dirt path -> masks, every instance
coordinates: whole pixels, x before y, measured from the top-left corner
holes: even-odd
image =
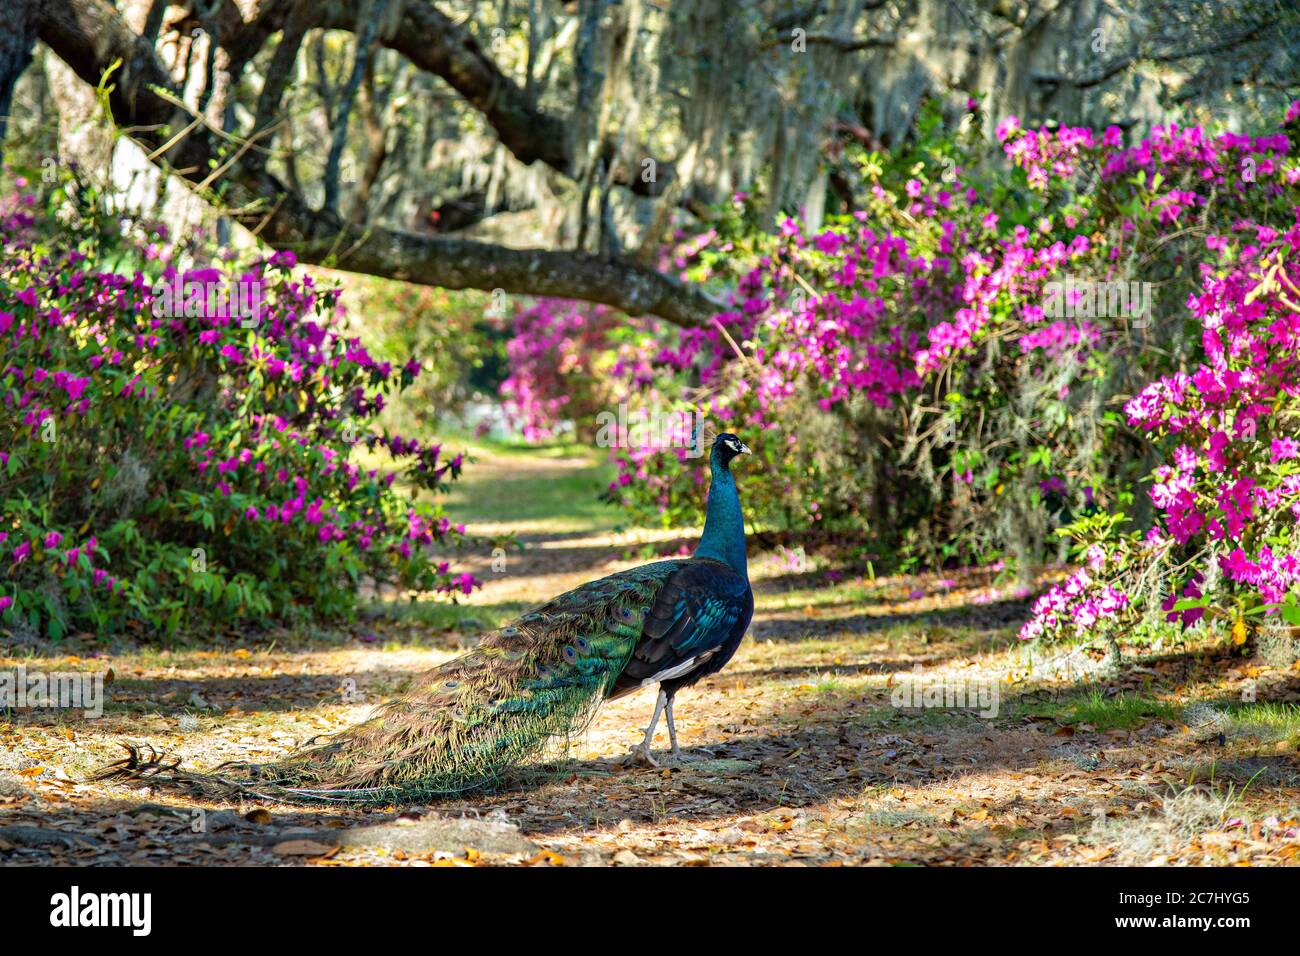
[[[415,807],[369,809],[228,806],[84,781],[89,771],[116,757],[117,740],[147,741],[202,769],[230,759],[272,759],[312,736],[346,727],[421,670],[450,658],[482,628],[575,584],[677,549],[677,535],[615,532],[610,521],[578,515],[555,521],[543,509],[512,518],[508,503],[525,481],[553,483],[555,494],[569,497],[601,479],[589,461],[560,459],[538,469],[507,459],[482,463],[480,492],[459,502],[479,532],[517,531],[529,545],[494,572],[488,552],[468,557],[487,584],[461,608],[365,618],[349,629],[269,636],[236,648],[97,648],[74,641],[42,652],[0,644],[0,670],[112,672],[105,713],[95,720],[47,709],[0,715],[0,863],[404,865],[555,864],[924,864],[1295,863],[1300,844],[1300,668],[1285,642],[1243,650],[1214,635],[1134,651],[1118,676],[1105,671],[1099,651],[1032,657],[1013,637],[1026,608],[987,572],[866,580],[814,567],[792,555],[755,555],[756,615],[750,636],[725,672],[678,695],[678,729],[690,761],[661,769],[623,767],[616,761],[640,735],[653,702],[648,692],[604,706],[588,733],[540,772],[495,795]]]

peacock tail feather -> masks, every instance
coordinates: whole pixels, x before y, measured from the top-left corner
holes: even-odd
[[[183,771],[157,757],[143,760],[137,750],[99,776],[176,781],[210,793],[238,792],[280,800],[335,800],[389,802],[461,793],[498,784],[506,773],[540,754],[551,742],[581,735],[631,657],[659,590],[683,560],[654,563],[593,581],[565,593],[482,637],[475,650],[420,675],[406,692],[382,705],[370,719],[316,746],[272,764],[226,764],[210,775]]]

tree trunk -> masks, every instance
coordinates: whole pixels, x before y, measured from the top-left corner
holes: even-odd
[[[31,62],[37,34],[37,17],[41,0],[6,0],[0,7],[0,152],[1,156],[11,108],[14,90],[20,76]]]

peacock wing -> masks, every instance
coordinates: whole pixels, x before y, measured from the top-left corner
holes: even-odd
[[[641,635],[610,696],[616,697],[652,683],[686,675],[699,668],[736,635],[736,630],[752,611],[752,596],[747,579],[723,562],[706,559],[694,559],[683,563],[666,578],[646,618]]]

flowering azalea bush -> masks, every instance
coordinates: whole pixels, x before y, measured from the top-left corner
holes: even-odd
[[[554,437],[558,423],[591,424],[599,410],[615,400],[616,390],[609,385],[608,377],[623,375],[622,361],[635,351],[628,344],[637,340],[645,324],[628,320],[604,306],[587,305],[567,300],[543,298],[534,300],[513,315],[507,350],[510,371],[500,389],[506,408],[530,442]]]
[[[1281,130],[1257,136],[1173,125],[1155,128],[1129,147],[1120,129],[1024,129],[1011,117],[995,129],[1004,164],[982,156],[979,103],[970,100],[964,133],[945,131],[937,108],[926,112],[917,141],[890,154],[844,153],[858,187],[848,211],[812,229],[787,215],[772,234],[762,224],[763,196],[738,193],[702,234],[683,236],[662,263],[686,279],[727,288],[731,305],[699,328],[671,329],[569,302],[538,299],[513,317],[506,402],[530,438],[547,438],[570,422],[585,439],[612,408],[704,412],[715,426],[744,430],[762,461],[746,482],[746,506],[756,524],[853,536],[907,565],[1012,562],[1025,582],[1072,537],[1083,568],[1041,598],[1025,637],[1091,634],[1153,609],[1189,624],[1224,599],[1220,582],[1257,591],[1254,604],[1234,590],[1235,613],[1287,613],[1295,579],[1294,550],[1281,534],[1294,490],[1285,361],[1261,366],[1263,349],[1287,347],[1276,311],[1293,299],[1291,262],[1300,180],[1291,140],[1299,110],[1291,108]],[[696,520],[707,483],[701,469],[682,469],[695,450],[683,432],[648,430],[663,440],[619,442],[610,451],[620,470],[610,495],[638,518],[674,525]],[[1190,396],[1194,402],[1243,400],[1245,407],[1189,407],[1173,420],[1161,417]],[[1205,389],[1206,376],[1231,372],[1219,392]],[[1244,451],[1238,431],[1268,437]],[[1162,457],[1149,495],[1141,483]]]
[[[1053,636],[1069,626],[1080,635],[1124,623],[1145,600],[1150,613],[1188,626],[1208,616],[1231,620],[1235,638],[1245,640],[1247,619],[1260,614],[1300,625],[1300,362],[1300,223],[1283,232],[1242,221],[1230,235],[1206,237],[1213,259],[1201,265],[1202,289],[1186,303],[1202,328],[1202,353],[1196,366],[1159,377],[1125,404],[1127,419],[1168,453],[1153,473],[1149,495],[1159,519],[1145,535],[1114,533],[1120,523],[1067,529],[1086,550],[1088,569],[1040,599],[1020,634],[1024,639]]]
[[[1233,542],[1221,571],[1238,586],[1259,582],[1259,600],[1274,604],[1292,583],[1294,566],[1279,549],[1278,531],[1290,511],[1293,426],[1284,402],[1289,339],[1280,314],[1288,292],[1300,178],[1292,142],[1300,108],[1291,107],[1280,130],[1257,136],[1173,125],[1158,127],[1129,147],[1120,128],[1026,130],[1012,117],[995,129],[1005,164],[987,162],[979,151],[979,105],[971,100],[966,134],[946,132],[936,110],[929,111],[917,142],[892,154],[848,154],[859,186],[851,214],[832,216],[816,231],[785,217],[771,236],[756,226],[761,197],[742,194],[671,263],[688,279],[717,280],[731,289],[731,307],[700,328],[644,335],[639,354],[625,359],[621,402],[689,401],[720,425],[745,432],[762,461],[746,482],[746,507],[757,523],[853,534],[901,560],[937,565],[1012,559],[1026,583],[1046,560],[1067,558],[1066,542],[1076,531],[1085,569],[1045,597],[1025,637],[1082,634],[1134,614],[1153,593],[1182,621],[1212,601],[1213,573],[1187,551],[1199,540]],[[614,452],[622,471],[613,491],[628,510],[674,523],[698,514],[702,483],[682,480],[683,449],[631,448]],[[1190,399],[1247,403],[1237,407],[1187,408],[1173,421],[1162,420],[1167,405]],[[1228,384],[1203,393],[1189,367],[1217,368]],[[1141,483],[1164,455],[1172,456],[1148,496]],[[1157,571],[1163,555],[1172,561],[1173,586]],[[1116,581],[1135,575],[1144,583],[1137,594]],[[1109,512],[1133,518],[1096,525]],[[1192,427],[1188,415],[1219,418]],[[1255,455],[1248,468],[1232,454]]]
[[[396,479],[415,489],[439,489],[459,474],[463,460],[432,446],[370,427],[388,397],[409,385],[420,371],[415,359],[400,368],[376,359],[344,331],[336,293],[295,272],[292,253],[279,253],[246,267],[177,268],[183,250],[157,235],[103,228],[70,187],[54,191],[46,207],[17,179],[18,192],[4,200],[0,225],[0,396],[6,412],[0,419],[0,620],[56,637],[74,628],[104,634],[134,621],[169,633],[205,621],[258,623],[302,614],[347,614],[363,578],[414,589],[469,592],[475,582],[430,555],[432,546],[454,546],[463,531],[438,510],[400,491]]]
[[[1152,434],[1135,433],[1121,403],[1149,380],[1196,359],[1201,346],[1201,326],[1185,302],[1198,291],[1200,264],[1215,256],[1215,236],[1259,227],[1267,237],[1292,224],[1300,192],[1296,165],[1286,133],[1253,136],[1160,126],[1126,150],[1119,129],[1024,131],[1010,120],[998,128],[998,136],[1034,198],[1031,223],[1015,226],[1008,241],[967,275],[961,297],[971,305],[927,332],[928,347],[918,352],[918,367],[927,371],[932,404],[947,403],[954,421],[954,453],[939,464],[957,497],[969,500],[963,532],[989,546],[1010,546],[1023,565],[1032,565],[1055,529],[1100,507],[1128,508],[1150,463]],[[1154,516],[1140,505],[1135,516],[1145,526]]]

